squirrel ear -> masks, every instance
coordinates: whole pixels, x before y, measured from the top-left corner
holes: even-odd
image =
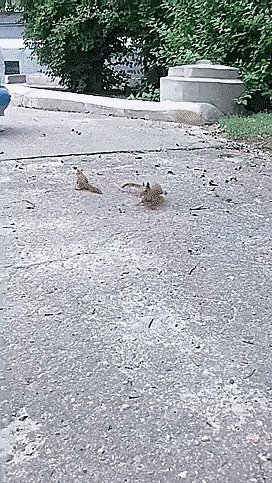
[[[150,190],[150,184],[151,183],[147,182],[146,187],[146,189]]]

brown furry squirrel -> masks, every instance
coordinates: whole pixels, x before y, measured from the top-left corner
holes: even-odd
[[[161,186],[157,183],[156,183],[152,186],[151,187],[149,182],[148,181],[146,185],[141,185],[137,183],[127,183],[122,186],[122,188],[129,187],[135,187],[140,188],[142,189],[139,195],[141,199],[141,203],[148,207],[152,209],[155,209],[160,206],[165,202],[165,199],[163,195],[164,193]]]
[[[77,179],[76,182],[76,190],[83,190],[98,194],[102,194],[102,191],[98,188],[90,184],[87,177],[86,176],[83,172],[83,169],[77,169],[76,172]]]

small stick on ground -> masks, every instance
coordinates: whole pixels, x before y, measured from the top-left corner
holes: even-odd
[[[197,265],[195,265],[189,272],[189,274],[190,276],[197,267]]]
[[[256,369],[253,369],[251,373],[243,378],[244,379],[249,379],[256,371]]]
[[[201,205],[200,206],[192,207],[189,208],[190,212],[191,211],[203,210],[208,209],[208,208]]]

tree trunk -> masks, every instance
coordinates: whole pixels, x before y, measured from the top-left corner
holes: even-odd
[[[94,93],[98,94],[102,92],[103,86],[103,72],[104,60],[94,61],[88,61],[88,58],[82,61],[79,55],[79,58],[76,64],[75,59],[72,64],[73,67],[70,70],[70,82],[74,89],[79,92],[90,93]]]
[[[92,63],[92,69],[88,68],[88,73],[85,77],[85,81],[86,85],[85,90],[86,92],[101,93],[103,86],[103,68],[104,62],[99,62],[95,63]]]

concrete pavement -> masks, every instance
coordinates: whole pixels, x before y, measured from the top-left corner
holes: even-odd
[[[110,116],[106,113],[101,115],[101,111],[91,114],[43,111],[34,109],[8,108],[1,122],[5,129],[5,133],[0,139],[0,159],[17,158],[33,156],[41,156],[81,154],[126,151],[157,151],[161,149],[194,149],[206,146],[213,147],[215,142],[218,147],[225,141],[221,140],[209,140],[202,130],[196,127],[189,127],[181,129],[179,124],[173,123],[131,119]]]
[[[0,313],[4,316],[3,324],[5,369],[0,377],[2,421],[1,435],[5,442],[5,481],[9,483],[194,482],[246,483],[272,481],[271,415],[271,160],[261,154],[240,152],[221,139],[216,140],[201,129],[139,120],[128,120],[96,115],[53,113],[15,108],[9,110],[5,119],[6,131],[0,138],[1,145],[0,168],[2,220],[2,283],[4,298]],[[135,195],[120,190],[123,181],[159,181],[168,192],[166,206],[157,212],[150,212],[140,205]],[[83,166],[93,182],[103,190],[102,197],[74,191],[74,168]]]

